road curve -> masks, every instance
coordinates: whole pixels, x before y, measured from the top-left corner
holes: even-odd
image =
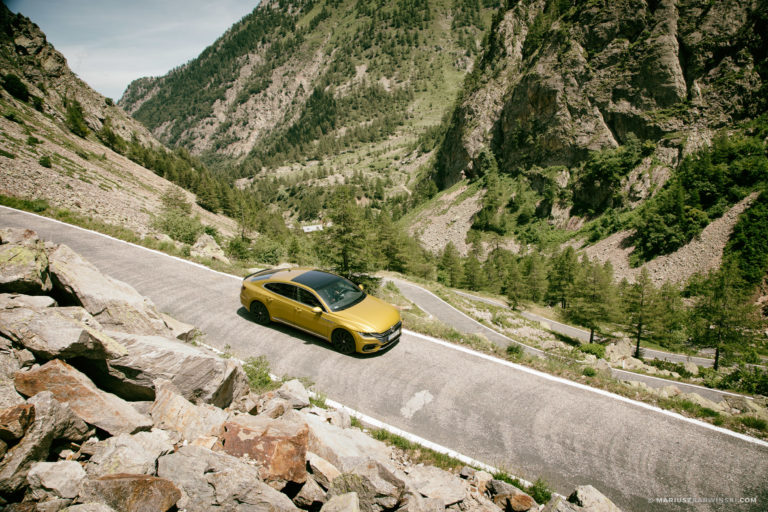
[[[401,279],[389,277],[385,278],[395,283],[403,295],[414,303],[420,308],[446,324],[461,332],[472,334],[481,334],[493,342],[503,347],[515,343],[522,346],[527,353],[549,357],[546,352],[523,344],[504,335],[480,323],[441,299],[427,290],[413,283]],[[726,396],[744,396],[734,393],[642,374],[612,367],[611,372],[614,377],[620,380],[642,382],[650,387],[657,388],[673,385],[685,393],[695,393],[703,397],[720,403]],[[527,318],[537,320],[546,320],[550,329],[570,335],[564,328],[576,331],[574,327],[558,323],[559,328],[551,325],[551,321],[538,316],[522,313]],[[492,299],[483,299],[489,301]]]
[[[347,357],[330,350],[327,345],[287,328],[258,326],[238,304],[239,280],[202,267],[26,213],[0,208],[0,226],[34,228],[44,239],[67,244],[106,273],[131,284],[154,301],[158,308],[203,329],[211,344],[221,349],[228,345],[241,358],[263,354],[271,361],[274,373],[309,377],[332,399],[399,428],[532,480],[541,475],[559,492],[568,493],[577,485],[592,484],[626,510],[690,510],[692,505],[649,503],[654,498],[758,499],[734,510],[765,510],[768,506],[768,489],[764,478],[768,471],[768,443],[730,433],[609,394],[583,388],[546,375],[408,335],[386,353],[372,357]],[[720,505],[701,505],[696,510],[719,510]]]

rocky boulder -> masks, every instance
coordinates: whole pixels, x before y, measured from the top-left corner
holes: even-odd
[[[65,245],[59,245],[49,256],[49,266],[53,285],[58,293],[67,298],[71,303],[82,306],[104,326],[118,331],[149,335],[171,335],[170,331],[165,324],[160,314],[150,300],[142,296],[132,287],[125,283],[104,275],[93,266]]]
[[[350,466],[349,471],[334,479],[328,492],[328,496],[332,497],[354,492],[358,496],[360,511],[365,512],[379,512],[396,508],[401,501],[405,490],[405,481],[399,476],[394,468],[372,459],[359,460],[356,465]]]
[[[184,446],[175,452],[160,458],[158,462],[158,475],[175,483],[181,491],[182,496],[178,503],[178,508],[189,512],[206,511],[216,508],[235,511],[268,510],[275,512],[297,511],[297,509],[288,497],[260,481],[258,468],[228,454],[213,451],[197,446]]]
[[[131,512],[140,512],[151,511],[164,512],[172,508],[181,497],[180,491],[173,483],[166,479],[145,475],[116,474],[85,481],[77,501],[84,502],[94,502],[101,503],[120,511]]]
[[[42,245],[34,231],[11,229],[7,228],[0,231],[0,292],[36,295],[46,294],[52,289],[52,285],[48,270],[48,259]]]
[[[27,475],[27,479],[32,497],[37,500],[54,499],[58,498],[73,499],[78,495],[82,483],[86,478],[86,474],[79,462],[71,461],[60,461],[56,462],[40,462],[33,464]]]
[[[37,296],[12,293],[2,293],[0,296],[0,310],[6,309],[25,308],[38,310],[56,306],[57,304],[54,298],[42,295]]]
[[[283,488],[288,482],[303,483],[307,480],[306,462],[307,458],[308,428],[306,423],[281,419],[273,419],[269,417],[243,415],[234,417],[223,425],[218,444],[215,449],[239,458],[245,456],[258,463],[260,478],[278,488]]]
[[[180,394],[194,403],[208,403],[225,409],[233,401],[248,393],[248,380],[239,362],[206,354],[195,347],[175,340],[157,336],[141,336],[115,332],[110,333],[127,351],[122,357],[112,359],[105,364],[106,375],[101,374],[100,383],[102,388],[129,400],[154,400],[155,396],[154,382],[160,379],[171,382]]]
[[[209,259],[222,262],[228,264],[230,263],[224,252],[213,237],[206,233],[204,233],[199,236],[197,240],[190,250],[190,254],[194,257],[205,259]]]
[[[68,406],[57,401],[50,392],[43,392],[30,399],[28,403],[34,407],[34,421],[24,429],[24,435],[18,443],[12,446],[0,463],[0,497],[11,495],[26,483],[26,478],[29,470],[35,462],[44,461],[48,458],[50,449],[54,441],[61,440],[80,442],[86,439],[90,432],[88,427]]]
[[[86,466],[86,470],[91,477],[96,477],[122,473],[155,475],[158,458],[173,451],[174,447],[168,432],[154,428],[151,432],[140,432],[134,435],[122,434],[107,439],[89,447],[91,456]]]
[[[422,497],[438,499],[442,503],[443,509],[467,499],[467,489],[464,483],[452,474],[433,466],[415,466],[408,471],[408,480],[412,487],[416,489]]]
[[[150,415],[154,424],[158,428],[178,433],[185,441],[192,442],[201,437],[216,435],[220,431],[221,425],[228,419],[229,414],[221,409],[206,405],[196,406],[181,396],[171,383],[158,383],[158,391],[150,410]]]
[[[45,359],[83,357],[91,359],[110,359],[127,354],[125,348],[110,337],[73,318],[73,313],[63,314],[57,310],[64,308],[49,308],[41,311],[25,308],[0,310],[0,334],[28,349],[39,358]],[[84,315],[89,315],[83,310]]]
[[[40,367],[26,372],[18,372],[14,380],[17,391],[26,396],[32,396],[43,391],[50,391],[57,400],[68,403],[74,412],[86,422],[114,435],[122,433],[132,433],[149,429],[153,423],[149,418],[139,413],[127,402],[114,395],[98,389],[88,377],[66,363],[59,360],[53,360]]]

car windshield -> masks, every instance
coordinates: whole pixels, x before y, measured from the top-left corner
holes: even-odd
[[[346,309],[362,301],[366,295],[360,288],[350,281],[339,276],[319,271],[310,271],[294,279],[294,281],[302,283],[313,288],[332,311],[338,311]]]

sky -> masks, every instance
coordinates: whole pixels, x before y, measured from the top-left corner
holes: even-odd
[[[117,101],[132,80],[147,76],[159,76],[197,56],[236,22],[255,8],[260,0],[2,0],[11,11],[25,15],[40,27],[51,44],[65,56],[71,69],[83,80],[100,93]]]

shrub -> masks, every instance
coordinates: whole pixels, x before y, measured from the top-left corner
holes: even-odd
[[[741,422],[741,423],[750,428],[753,428],[762,431],[768,430],[768,423],[764,419],[751,416],[743,416],[738,418]]]
[[[28,146],[29,145],[32,146],[42,143],[42,141],[31,135],[29,135],[26,142]]]
[[[537,503],[542,504],[548,503],[552,496],[552,491],[547,484],[542,478],[538,478],[533,484],[533,485],[526,489],[528,493]]]
[[[750,368],[744,366],[740,366],[735,370],[722,378],[716,385],[720,388],[728,388],[743,392],[754,394],[768,395],[768,372],[755,367]]]
[[[265,356],[260,356],[256,357],[252,357],[246,360],[243,369],[248,379],[251,391],[255,393],[262,393],[279,387],[279,383],[272,380],[270,376],[270,365]]]
[[[203,231],[203,227],[198,218],[185,215],[177,211],[166,211],[157,218],[154,223],[156,228],[165,233],[175,240],[190,245],[194,244],[198,237]]]
[[[597,373],[596,369],[592,367],[585,367],[582,372],[583,375],[588,377],[592,377],[596,375]]]
[[[513,357],[517,357],[521,355],[523,351],[521,346],[515,343],[511,344],[506,347],[506,351],[507,355]]]
[[[66,123],[67,127],[77,136],[84,138],[88,135],[88,128],[85,122],[82,106],[77,100],[71,100],[67,102]]]
[[[594,355],[599,358],[605,358],[605,346],[595,343],[589,343],[591,344],[580,345],[578,349],[585,353]]]
[[[14,97],[24,102],[27,102],[29,98],[29,91],[26,85],[21,81],[19,77],[11,73],[7,73],[3,78],[3,87]]]
[[[47,168],[51,168],[52,166],[52,162],[50,156],[46,155],[41,157],[38,161],[38,163],[42,166]]]

